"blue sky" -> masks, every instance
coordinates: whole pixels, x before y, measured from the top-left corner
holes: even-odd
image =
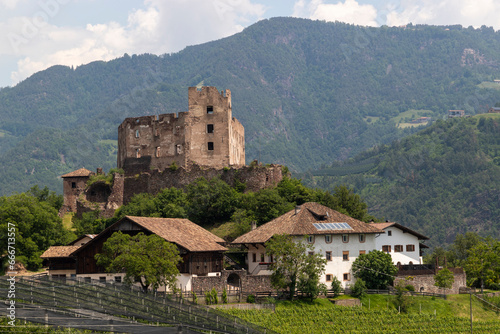
[[[477,27],[484,25],[500,29],[500,1],[495,0],[287,0],[85,0],[0,0],[0,87],[13,86],[36,72],[57,64],[78,66],[96,60],[112,60],[126,53],[133,54],[151,53],[160,54],[180,51],[188,45],[194,45],[229,36],[262,19],[279,16],[290,16],[330,21],[340,21],[361,25],[378,26],[382,25],[397,26],[412,23],[441,25],[446,24],[458,24]]]

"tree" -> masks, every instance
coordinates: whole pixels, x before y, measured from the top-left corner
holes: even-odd
[[[188,217],[194,222],[198,224],[204,225],[216,222],[221,222],[229,220],[238,205],[239,195],[237,191],[219,178],[214,178],[208,181],[202,177],[187,186],[187,198],[189,202]]]
[[[468,256],[464,264],[464,268],[467,275],[467,284],[470,286],[483,287],[484,285],[488,286],[499,282],[500,268],[500,241],[487,238],[473,247],[468,252]]]
[[[362,254],[353,262],[352,269],[355,277],[363,279],[369,289],[384,289],[393,282],[398,269],[392,262],[392,259],[390,255],[384,252],[375,250],[370,252],[367,254]]]
[[[96,255],[97,264],[104,267],[107,272],[125,272],[125,282],[130,283],[139,282],[145,293],[149,287],[156,289],[163,284],[173,291],[176,288],[175,283],[179,272],[177,265],[181,260],[177,246],[154,234],[147,236],[141,232],[134,236],[124,234],[119,231],[114,233],[103,245],[102,253]]]
[[[434,277],[435,283],[434,285],[441,288],[451,288],[454,282],[454,276],[452,272],[447,268],[442,268],[444,269],[439,270],[437,274]]]
[[[300,281],[300,286],[306,289],[309,297],[313,298],[316,291],[314,285],[319,285],[319,277],[323,272],[327,261],[321,257],[320,254],[312,254],[307,252],[313,252],[313,246],[305,244],[302,240],[295,242],[291,236],[284,234],[274,236],[265,244],[267,253],[273,257],[274,261],[271,267],[272,272],[271,279],[272,286],[278,289],[288,289],[288,297],[291,301],[294,297],[297,285]]]
[[[70,241],[75,237],[72,233],[64,229],[60,218],[56,209],[53,204],[39,199],[43,199],[45,195],[36,197],[27,192],[6,197],[0,197],[0,254],[6,254],[8,247],[8,228],[14,226],[16,231],[13,237],[15,244],[10,244],[16,248],[16,261],[24,264],[29,270],[36,270],[40,268],[42,264],[41,254],[52,245],[63,245]]]

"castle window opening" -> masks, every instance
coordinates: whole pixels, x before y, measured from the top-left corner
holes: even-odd
[[[176,145],[176,148],[177,154],[181,154],[182,152],[182,146],[183,145],[180,144]]]
[[[213,114],[214,110],[213,111],[213,106],[207,106],[207,114]]]
[[[140,149],[136,149],[136,158],[140,158],[141,157],[140,153]]]
[[[76,182],[72,182],[71,185],[72,188],[76,188]]]
[[[156,150],[155,155],[157,158],[160,157],[160,147],[158,147],[160,146],[156,147]]]
[[[209,151],[213,151],[214,149],[214,143],[212,142],[208,142],[208,149]]]
[[[135,133],[135,137],[138,138],[139,138],[140,132],[139,134],[139,130],[136,130]]]
[[[207,133],[214,133],[214,125],[212,124],[207,124]]]

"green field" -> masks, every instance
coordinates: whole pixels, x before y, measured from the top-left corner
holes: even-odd
[[[500,84],[494,82],[488,81],[484,81],[486,82],[482,82],[476,86],[480,87],[479,88],[489,89],[493,89],[500,90]]]
[[[277,303],[275,312],[268,310],[226,310],[230,314],[281,333],[379,333],[470,333],[469,302],[469,295],[450,296],[449,300],[434,299],[427,297],[414,297],[410,310],[407,314],[399,313],[392,303],[392,296],[378,295],[370,295],[362,300],[363,307],[351,307],[337,306],[325,299],[317,299],[314,303],[300,302],[283,302]],[[494,312],[484,309],[478,300],[473,300],[473,333],[494,333],[500,331],[500,317]]]

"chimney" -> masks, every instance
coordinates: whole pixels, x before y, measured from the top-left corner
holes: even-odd
[[[301,206],[297,205],[295,208],[295,214],[298,214],[300,212],[301,208]]]
[[[257,224],[256,221],[252,221],[251,224],[251,230],[255,230],[257,228]]]

